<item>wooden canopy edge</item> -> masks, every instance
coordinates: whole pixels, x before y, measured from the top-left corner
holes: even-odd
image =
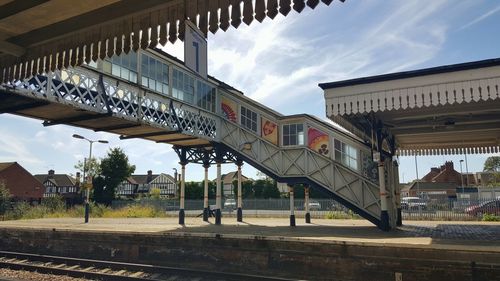
[[[292,9],[299,13],[303,11],[306,5],[313,9],[319,4],[320,0],[255,0],[214,0],[210,1],[200,0],[172,0],[164,1],[160,4],[150,0],[153,6],[142,10],[125,17],[116,18],[65,34],[56,36],[27,46],[12,44],[9,40],[3,41],[24,50],[24,55],[1,54],[0,59],[0,78],[3,83],[16,80],[24,79],[33,75],[80,65],[122,53],[164,45],[168,42],[174,43],[184,38],[184,20],[188,19],[194,22],[205,35],[209,32],[215,33],[221,28],[224,32],[231,26],[238,28],[242,21],[249,26],[254,19],[261,22],[267,17],[273,19],[280,13],[286,17]],[[50,27],[44,27],[29,33],[41,32]],[[324,4],[329,5],[334,0],[321,0]],[[130,3],[127,5],[136,5],[136,2]],[[21,43],[21,38],[17,38]]]

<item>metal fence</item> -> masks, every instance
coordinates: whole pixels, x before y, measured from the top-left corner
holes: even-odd
[[[419,201],[422,203],[407,204],[402,204],[402,211],[403,219],[414,220],[478,220],[483,219],[483,216],[488,215],[500,216],[500,198],[494,199],[477,199],[473,200],[467,199],[430,199]]]
[[[467,200],[445,199],[437,200],[430,199],[421,201],[417,204],[408,203],[402,204],[402,215],[404,220],[481,220],[485,214],[489,214],[500,216],[500,199],[489,199]],[[279,199],[243,199],[243,206],[244,214],[259,217],[287,217],[290,213],[290,201],[286,198]],[[317,218],[361,218],[337,202],[330,199],[310,199],[310,212],[312,217]],[[156,199],[144,198],[139,200],[121,200],[113,201],[112,208],[119,208],[131,205],[151,206],[158,209],[165,210],[166,214],[176,215],[179,208],[179,201],[172,199]],[[191,216],[200,215],[203,209],[203,200],[185,200],[185,207],[186,214]],[[222,206],[223,214],[230,215],[234,215],[236,207],[233,200],[225,201],[223,199]],[[304,214],[304,200],[298,199],[294,201],[296,215],[300,216]],[[210,209],[215,209],[215,200],[209,200]]]

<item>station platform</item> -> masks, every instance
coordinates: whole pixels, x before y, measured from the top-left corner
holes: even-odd
[[[500,252],[500,222],[469,222],[431,221],[405,221],[403,226],[389,232],[383,232],[366,220],[347,220],[313,219],[311,224],[307,224],[297,219],[297,226],[290,227],[288,218],[247,218],[242,222],[238,222],[233,218],[225,218],[222,225],[215,225],[213,217],[206,223],[200,218],[186,217],[186,224],[182,226],[178,224],[178,219],[173,217],[165,218],[91,218],[88,224],[83,223],[83,218],[59,218],[9,221],[0,222],[0,228],[18,228],[87,231],[100,233],[105,232],[193,234],[200,236],[206,235],[211,237],[216,234],[228,237],[246,238],[263,237],[283,240],[320,241],[326,243],[334,243],[339,242],[380,244],[407,247],[405,246],[419,247],[465,249],[496,251]]]
[[[297,226],[290,227],[288,218],[246,218],[241,224],[234,218],[223,218],[222,225],[215,225],[213,218],[207,223],[200,218],[186,217],[185,226],[179,225],[176,217],[162,218],[129,218],[125,219],[91,218],[88,224],[83,223],[83,218],[62,218],[8,221],[0,222],[0,250],[23,249],[27,251],[63,255],[68,253],[77,257],[107,258],[131,262],[147,261],[170,266],[182,264],[208,269],[215,264],[222,270],[255,271],[286,277],[291,274],[303,279],[312,276],[318,277],[328,273],[346,277],[332,280],[369,280],[360,278],[369,277],[373,280],[394,280],[394,274],[404,274],[404,280],[441,280],[452,277],[456,280],[476,280],[475,276],[483,278],[478,280],[500,280],[500,222],[404,221],[403,227],[385,233],[366,220],[343,220],[313,219],[310,225],[297,217]]]

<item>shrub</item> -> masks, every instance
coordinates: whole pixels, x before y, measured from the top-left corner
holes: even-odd
[[[52,213],[57,212],[62,212],[66,210],[66,205],[63,197],[57,195],[53,197],[46,197],[42,199],[41,206],[44,206],[48,211]]]
[[[500,216],[498,216],[491,214],[484,214],[482,218],[482,221],[500,221]]]
[[[3,216],[10,206],[11,195],[9,191],[3,182],[0,182],[0,216]]]
[[[161,191],[159,188],[152,188],[150,191],[150,197],[154,199],[160,199]]]
[[[325,216],[326,219],[361,219],[361,217],[350,210],[346,211],[348,212],[338,211],[332,211],[328,212]]]

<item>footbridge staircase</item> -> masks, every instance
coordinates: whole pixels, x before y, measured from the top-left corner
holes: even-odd
[[[139,70],[135,71],[136,79],[130,79],[130,74],[126,77],[104,70],[102,62],[95,65],[57,70],[33,76],[28,79],[0,85],[0,113],[9,113],[43,120],[44,126],[63,124],[118,134],[123,139],[140,138],[162,143],[172,144],[176,148],[187,148],[207,150],[220,149],[248,163],[259,170],[279,181],[291,184],[304,183],[329,194],[337,201],[378,226],[381,221],[381,208],[378,181],[369,175],[374,167],[366,164],[371,155],[370,148],[347,132],[340,130],[326,122],[309,115],[299,115],[285,116],[247,97],[235,89],[214,78],[203,79],[191,72],[179,61],[161,52],[149,50],[136,55],[139,61],[146,55],[154,58],[168,68],[167,78],[156,78],[156,85]],[[182,88],[182,82],[193,86],[193,90]],[[314,141],[318,141],[324,145],[315,149]]]

